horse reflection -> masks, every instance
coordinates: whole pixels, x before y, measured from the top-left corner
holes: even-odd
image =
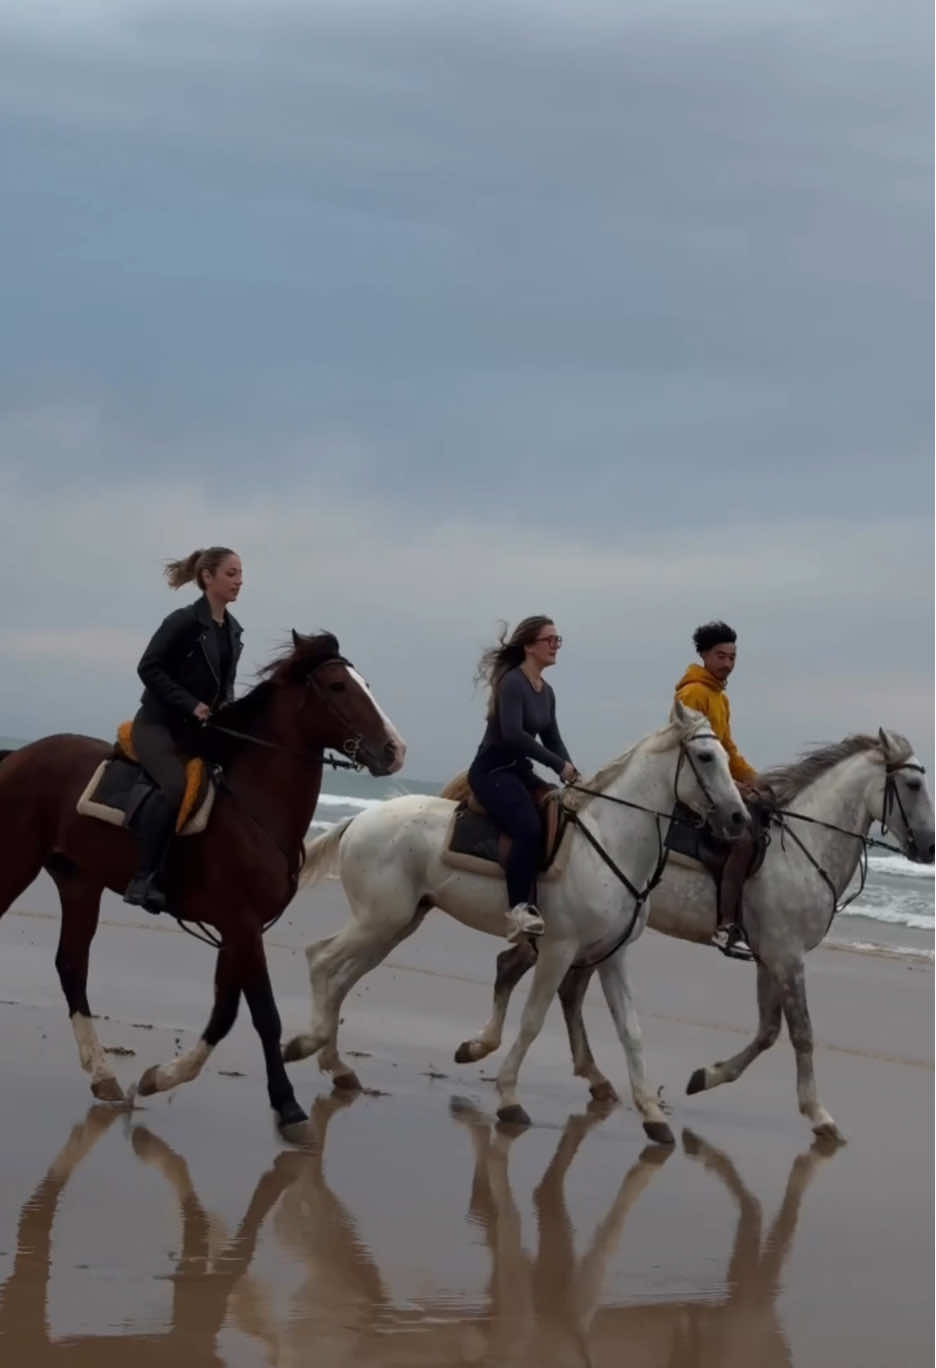
[[[577,1255],[565,1190],[567,1176],[585,1137],[604,1114],[604,1108],[570,1118],[534,1194],[537,1232],[535,1253],[528,1253],[508,1168],[517,1133],[490,1124],[471,1104],[453,1103],[454,1119],[470,1136],[473,1159],[468,1219],[482,1232],[491,1270],[485,1294],[472,1305],[436,1293],[402,1304],[392,1296],[350,1210],[326,1182],[324,1163],[330,1123],[354,1097],[318,1098],[309,1125],[316,1142],[306,1151],[283,1152],[261,1178],[233,1237],[211,1219],[194,1189],[185,1160],[143,1126],[132,1127],[131,1139],[135,1156],[164,1176],[179,1210],[183,1237],[172,1277],[171,1323],[165,1332],[86,1334],[53,1340],[47,1314],[54,1219],[73,1172],[122,1113],[93,1106],[21,1210],[14,1270],[0,1290],[0,1345],[5,1360],[41,1368],[67,1362],[73,1368],[179,1363],[196,1368],[222,1368],[219,1334],[232,1326],[251,1338],[263,1361],[281,1368],[346,1368],[460,1368],[611,1368],[748,1368],[754,1360],[766,1368],[788,1368],[793,1361],[774,1305],[806,1188],[828,1150],[817,1145],[795,1159],[776,1218],[764,1240],[761,1207],[727,1156],[687,1130],[683,1135],[684,1152],[725,1186],[737,1205],[737,1225],[720,1300],[691,1298],[602,1306],[602,1289],[630,1212],[673,1152],[648,1146],[627,1171],[582,1255]],[[250,1269],[264,1223],[276,1262],[275,1289],[260,1282]],[[273,1293],[292,1285],[288,1306]]]
[[[474,1152],[468,1219],[482,1230],[492,1269],[483,1303],[456,1308],[451,1297],[431,1296],[401,1306],[390,1298],[376,1263],[358,1232],[355,1218],[326,1182],[323,1166],[328,1126],[337,1110],[353,1104],[353,1096],[318,1100],[312,1114],[322,1145],[315,1153],[289,1155],[285,1161],[295,1176],[272,1220],[280,1241],[305,1267],[304,1282],[294,1291],[274,1362],[281,1368],[296,1368],[309,1362],[310,1345],[315,1345],[315,1362],[328,1368],[351,1363],[379,1368],[459,1368],[605,1368],[749,1368],[754,1360],[768,1368],[789,1368],[792,1359],[775,1307],[782,1269],[791,1249],[802,1199],[814,1172],[835,1147],[818,1141],[793,1163],[779,1211],[764,1242],[761,1207],[727,1156],[687,1130],[683,1136],[684,1153],[723,1183],[738,1205],[737,1227],[720,1300],[692,1298],[602,1307],[602,1287],[631,1209],[673,1152],[650,1146],[631,1165],[581,1257],[574,1250],[574,1227],[565,1196],[566,1175],[584,1139],[606,1109],[570,1118],[534,1195],[537,1224],[536,1255],[524,1249],[521,1217],[509,1179],[509,1158],[517,1133],[490,1124],[471,1104],[452,1104],[456,1121],[468,1128]]]
[[[4,1362],[44,1368],[67,1363],[70,1368],[125,1368],[129,1362],[138,1368],[175,1361],[189,1368],[224,1368],[215,1341],[226,1319],[232,1291],[242,1288],[262,1223],[292,1179],[277,1164],[261,1178],[235,1236],[226,1240],[219,1222],[211,1220],[194,1190],[186,1162],[163,1141],[141,1125],[134,1126],[131,1136],[134,1152],[141,1161],[161,1172],[175,1195],[182,1221],[182,1242],[172,1278],[171,1324],[167,1333],[83,1334],[57,1340],[51,1337],[47,1312],[49,1282],[52,1269],[52,1230],[62,1195],[73,1173],[116,1120],[126,1114],[114,1108],[93,1105],[83,1122],[74,1127],[65,1145],[22,1208],[17,1233],[17,1249],[12,1274],[0,1289],[0,1344]]]

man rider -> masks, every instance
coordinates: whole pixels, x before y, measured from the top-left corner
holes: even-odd
[[[746,939],[741,920],[742,888],[757,853],[759,820],[756,785],[757,773],[737,748],[731,733],[730,706],[725,686],[736,664],[737,633],[724,621],[713,621],[698,627],[693,635],[693,641],[702,663],[689,665],[676,687],[675,697],[685,705],[705,715],[728,755],[730,772],[752,812],[754,826],[729,846],[718,886],[717,925],[711,942],[728,955]]]

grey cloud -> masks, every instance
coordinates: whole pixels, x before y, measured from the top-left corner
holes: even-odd
[[[145,631],[167,606],[155,578],[159,557],[216,536],[211,508],[250,556],[253,651],[323,604],[386,665],[393,701],[408,706],[402,679],[414,645],[431,659],[430,698],[420,714],[426,770],[437,771],[473,733],[476,701],[457,693],[495,616],[526,612],[542,593],[587,666],[584,684],[567,663],[570,706],[588,711],[582,746],[654,726],[696,618],[718,612],[744,620],[744,668],[736,687],[759,700],[774,681],[806,674],[814,700],[776,719],[774,693],[754,722],[754,744],[776,759],[810,733],[840,734],[863,698],[891,693],[915,720],[865,718],[932,735],[917,702],[929,686],[931,505],[931,14],[861,4],[527,3],[160,3],[35,3],[0,14],[0,127],[8,141],[0,392],[9,509],[21,510],[5,553],[54,542],[3,610],[6,630]],[[27,724],[34,697],[55,687],[19,635],[0,649],[19,652],[0,703]],[[117,667],[100,693],[80,670],[56,706],[79,704],[98,727],[121,697]],[[324,565],[292,529],[297,505],[309,518],[308,546],[329,546]],[[137,506],[148,527],[130,541],[113,536]],[[483,572],[471,583],[473,534]],[[780,575],[782,557],[809,574]],[[322,542],[329,519],[345,540]]]

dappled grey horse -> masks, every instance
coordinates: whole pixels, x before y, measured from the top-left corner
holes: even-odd
[[[759,1054],[775,1043],[785,1017],[796,1060],[798,1105],[817,1135],[842,1139],[836,1123],[818,1098],[813,1065],[813,1038],[804,982],[804,956],[825,938],[840,900],[865,856],[871,823],[880,822],[910,861],[934,863],[934,807],[923,777],[924,771],[905,737],[881,730],[876,738],[858,735],[811,751],[794,764],[761,774],[759,782],[769,785],[780,811],[762,867],[744,888],[743,917],[748,939],[757,957],[758,1030],[752,1042],[730,1059],[694,1070],[686,1090],[691,1094],[737,1079]],[[708,945],[715,923],[715,884],[699,864],[671,856],[661,882],[650,898],[649,927],[668,935]],[[456,1062],[479,1060],[499,1047],[510,994],[535,959],[535,953],[525,942],[498,955],[493,1015],[480,1034],[458,1046]],[[586,1078],[595,1097],[607,1097],[612,1088],[592,1056],[582,1017],[582,1004],[593,970],[572,967],[559,988],[576,1074]]]

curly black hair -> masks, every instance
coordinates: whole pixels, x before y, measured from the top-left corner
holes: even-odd
[[[715,620],[704,624],[698,627],[693,634],[693,642],[699,655],[702,655],[717,645],[737,642],[737,632],[723,621]]]

